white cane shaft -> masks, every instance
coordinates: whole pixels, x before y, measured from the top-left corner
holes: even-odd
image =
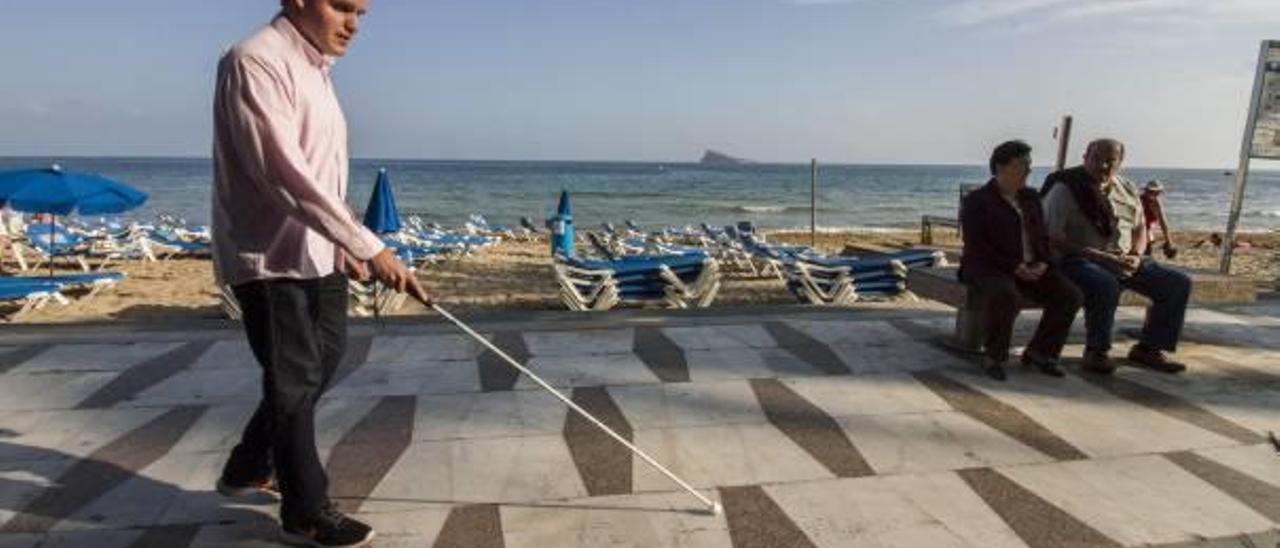
[[[433,309],[489,349],[501,357],[509,364],[551,393],[572,409],[588,420],[665,475],[670,479],[709,507],[714,507],[715,503],[692,487],[640,449],[614,431],[528,369],[509,356],[505,352],[437,305],[433,304]]]

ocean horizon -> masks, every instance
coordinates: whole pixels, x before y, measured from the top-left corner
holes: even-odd
[[[539,225],[554,209],[560,190],[569,190],[573,199],[575,223],[579,228],[594,228],[605,222],[619,224],[629,219],[647,228],[708,224],[723,225],[747,219],[766,229],[808,229],[810,214],[810,171],[808,163],[754,163],[731,166],[711,166],[688,162],[634,162],[522,160],[422,160],[353,158],[348,200],[354,211],[363,212],[379,167],[388,169],[400,211],[448,226],[460,225],[472,214],[482,214],[493,224],[513,226],[524,216]],[[960,185],[986,182],[986,165],[928,164],[818,164],[818,226],[822,231],[917,229],[922,215],[956,216]],[[69,170],[96,172],[129,184],[151,195],[145,207],[124,216],[143,220],[165,212],[198,224],[208,223],[212,160],[198,157],[0,157],[0,170],[46,166],[56,163]],[[1166,184],[1166,202],[1173,229],[1224,231],[1235,178],[1229,169],[1127,167],[1123,173],[1138,185],[1157,178]],[[1240,229],[1251,232],[1280,230],[1280,170],[1253,170],[1250,177]],[[1049,170],[1044,165],[1035,169],[1029,184],[1037,187]]]

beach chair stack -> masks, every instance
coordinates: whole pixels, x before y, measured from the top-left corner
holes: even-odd
[[[793,255],[783,265],[787,287],[801,302],[818,305],[847,305],[864,299],[887,299],[906,295],[906,279],[909,269],[931,267],[946,263],[942,252],[925,249],[914,249],[870,256],[826,256],[802,253]]]
[[[126,274],[118,272],[93,272],[91,273],[55,275],[20,276],[8,276],[0,277],[0,302],[8,306],[9,311],[2,316],[4,321],[14,321],[51,303],[66,305],[88,301],[105,290],[113,288],[126,279]]]
[[[556,255],[553,266],[562,300],[571,311],[608,310],[621,303],[645,305],[662,305],[670,308],[707,307],[713,302],[720,288],[720,271],[718,261],[702,252],[691,252],[683,254],[653,255],[631,255],[613,259],[586,259]]]

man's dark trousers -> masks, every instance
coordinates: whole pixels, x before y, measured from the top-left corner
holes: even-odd
[[[1192,287],[1192,281],[1186,274],[1164,266],[1148,258],[1143,258],[1137,272],[1123,280],[1110,270],[1090,260],[1080,257],[1068,257],[1060,261],[1059,267],[1086,295],[1085,311],[1087,335],[1086,349],[1105,353],[1111,349],[1115,315],[1122,290],[1126,288],[1148,297],[1153,304],[1148,308],[1140,342],[1153,349],[1170,352],[1175,352],[1183,326]]]
[[[225,468],[225,477],[235,480],[256,480],[270,477],[273,472],[281,492],[281,519],[287,522],[312,519],[320,515],[328,505],[328,481],[315,444],[315,408],[338,368],[345,350],[348,294],[346,278],[339,273],[317,279],[282,279],[251,282],[234,287],[250,346],[263,371],[263,397]]]
[[[1039,357],[1054,360],[1058,359],[1068,336],[1075,316],[1083,303],[1083,295],[1064,275],[1050,267],[1041,278],[1033,282],[1021,281],[1010,275],[994,274],[977,278],[968,284],[975,292],[983,313],[982,320],[985,332],[984,354],[1000,363],[1007,360],[1014,324],[1019,313],[1021,300],[1023,296],[1040,304],[1044,307],[1041,319],[1027,349]]]

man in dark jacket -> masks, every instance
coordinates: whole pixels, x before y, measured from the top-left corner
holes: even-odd
[[[983,368],[988,375],[998,380],[1005,380],[1004,363],[1008,358],[1012,330],[1024,297],[1042,304],[1045,309],[1034,336],[1022,354],[1021,362],[1055,378],[1064,376],[1057,362],[1075,316],[1084,301],[1080,291],[1064,276],[1049,265],[1050,251],[1038,194],[1025,186],[1031,165],[1030,146],[1020,141],[1010,141],[1000,145],[993,151],[989,164],[993,177],[986,185],[970,194],[963,200],[961,214],[964,245],[959,277],[973,291],[979,302],[985,334]]]

